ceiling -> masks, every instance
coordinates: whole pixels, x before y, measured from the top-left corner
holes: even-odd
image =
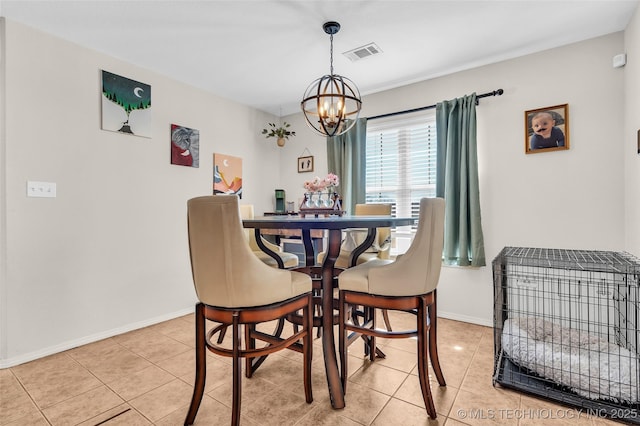
[[[45,0],[0,0],[0,15],[221,96],[276,115],[287,115],[299,111],[302,94],[312,81],[329,72],[329,37],[322,29],[323,22],[337,20],[343,28],[334,36],[334,72],[354,80],[364,95],[452,73],[619,31],[624,30],[638,4],[638,0],[543,0],[473,1],[393,0],[256,1],[182,0]],[[375,42],[383,53],[353,62],[341,53]]]

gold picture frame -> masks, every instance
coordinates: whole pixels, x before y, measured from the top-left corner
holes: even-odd
[[[525,111],[524,119],[525,131],[525,153],[528,154],[555,151],[564,150],[568,150],[570,146],[568,104],[552,106]]]
[[[312,156],[306,156],[302,157],[298,157],[298,173],[314,172],[314,157]]]

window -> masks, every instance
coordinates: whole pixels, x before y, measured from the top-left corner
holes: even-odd
[[[424,197],[435,197],[436,171],[436,132],[435,109],[416,114],[391,117],[367,122],[366,151],[366,203],[392,203],[392,215],[418,217],[420,199]],[[396,229],[394,237],[396,241],[395,251],[403,253],[410,243],[415,227],[405,227]]]

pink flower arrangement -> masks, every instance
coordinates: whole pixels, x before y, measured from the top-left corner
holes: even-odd
[[[315,192],[322,191],[329,188],[330,193],[333,189],[333,187],[337,187],[339,184],[339,177],[333,173],[329,173],[325,178],[321,179],[320,177],[316,176],[313,180],[304,182],[304,189],[310,192]]]
[[[339,178],[336,174],[332,173],[329,173],[325,178],[324,180],[326,184],[327,187],[331,188],[339,186]]]

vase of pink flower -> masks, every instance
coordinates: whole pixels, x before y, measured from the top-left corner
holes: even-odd
[[[324,179],[317,176],[312,180],[304,182],[305,196],[303,204],[307,208],[330,208],[334,206],[335,200],[337,195],[336,188],[339,184],[339,177],[333,173],[329,173]]]

